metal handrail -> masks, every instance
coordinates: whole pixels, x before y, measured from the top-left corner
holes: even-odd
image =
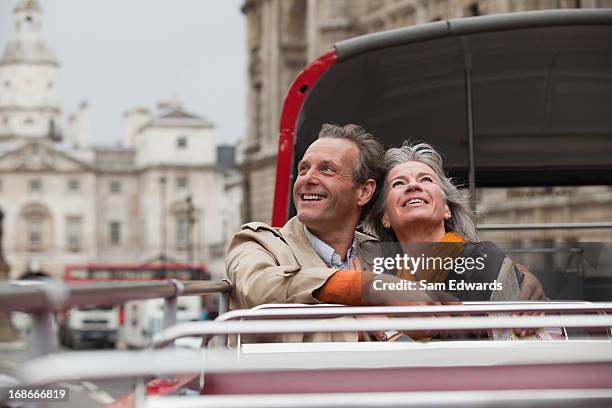
[[[558,229],[603,229],[612,228],[612,222],[578,222],[574,223],[533,223],[511,224],[500,224],[496,223],[488,224],[481,224],[477,226],[477,230],[535,230]]]
[[[359,349],[348,347],[343,352],[308,350],[304,353],[266,352],[264,356],[253,354],[238,355],[230,350],[216,349],[191,350],[183,349],[170,349],[135,351],[81,351],[48,355],[24,363],[16,373],[23,385],[41,385],[70,380],[125,378],[181,374],[259,371],[274,371],[292,369],[313,369],[325,367],[362,368],[425,367],[438,365],[442,362],[450,366],[464,365],[505,364],[518,361],[524,364],[581,363],[603,362],[612,363],[612,343],[608,341],[516,341],[480,342],[476,348],[472,341],[419,343],[409,342],[383,343],[349,343],[364,346]]]
[[[222,280],[218,281],[188,281],[182,282],[183,286],[184,286],[183,295],[191,295],[211,293],[229,293],[231,289],[231,283],[227,280]]]
[[[532,313],[545,312],[552,312],[557,313],[567,311],[572,312],[604,312],[612,310],[612,303],[598,303],[594,308],[592,303],[583,301],[555,301],[535,302],[497,301],[495,302],[465,302],[461,305],[374,307],[350,307],[345,305],[331,304],[266,304],[257,306],[251,309],[245,309],[232,311],[218,317],[216,321],[224,321],[248,319],[252,320],[263,319],[317,318],[326,318],[367,315],[391,315],[395,317],[429,315],[429,316],[444,315],[455,313],[459,310],[462,315],[507,312],[519,313],[524,312]],[[240,352],[243,339],[238,334],[235,346]]]
[[[244,309],[247,310],[260,310],[265,309],[298,308],[309,307],[313,308],[322,307],[346,307],[347,305],[331,303],[304,304],[302,303],[268,303],[255,306],[250,309]]]
[[[581,408],[587,406],[609,406],[612,402],[612,389],[567,389],[563,390],[543,389],[527,390],[463,391],[425,392],[331,393],[317,394],[290,394],[204,396],[186,398],[176,396],[147,398],[144,402],[144,408],[198,408],[202,407],[281,408],[287,407],[298,408],[342,408],[346,407],[365,408],[385,407],[396,408],[436,407],[440,408],[477,407],[503,408],[511,406],[547,408]]]
[[[49,303],[48,293],[43,290],[34,288],[40,285],[22,286],[15,286],[6,284],[2,284],[0,287],[0,310],[7,311],[24,311],[36,312],[45,309]]]
[[[165,328],[172,326],[176,323],[177,306],[177,296],[198,295],[209,293],[221,293],[221,300],[219,305],[220,313],[227,311],[229,303],[229,293],[231,289],[231,283],[225,280],[219,281],[181,281],[173,279],[159,282],[109,282],[90,284],[68,284],[52,281],[47,281],[25,286],[13,284],[0,284],[0,310],[9,311],[20,311],[32,314],[32,328],[31,343],[28,347],[31,359],[48,353],[52,350],[52,327],[53,313],[60,310],[83,306],[107,306],[123,304],[129,301],[161,298],[165,299],[163,323]]]
[[[156,282],[132,282],[126,283],[114,282],[79,284],[72,284],[68,285],[54,282],[47,282],[43,284],[23,286],[7,284],[0,285],[0,310],[29,312],[34,313],[90,305],[103,306],[122,304],[128,301],[191,295],[196,295],[208,293],[229,293],[231,286],[228,281],[192,281],[182,282],[174,280]]]
[[[245,309],[234,310],[219,316],[215,321],[229,321],[243,319],[281,319],[304,318],[328,318],[348,316],[379,315],[392,315],[396,317],[406,316],[462,314],[509,313],[543,313],[547,312],[552,313],[573,312],[577,313],[596,312],[612,312],[612,302],[602,303],[576,302],[528,302],[524,303],[506,302],[490,303],[492,302],[454,305],[416,306],[381,306],[363,307],[307,305],[301,305],[289,308]]]
[[[434,319],[426,317],[398,318],[394,319],[358,319],[336,320],[325,319],[246,321],[232,321],[192,322],[179,324],[168,328],[155,335],[152,346],[157,348],[165,346],[179,338],[186,337],[202,336],[207,343],[212,335],[259,335],[305,333],[335,333],[364,331],[371,332],[390,330],[411,331],[434,331],[455,332],[478,331],[497,329],[536,329],[550,327],[579,328],[607,328],[612,327],[612,316],[576,315],[568,316],[510,316],[488,317],[438,317]]]

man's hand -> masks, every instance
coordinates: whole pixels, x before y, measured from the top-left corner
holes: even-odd
[[[366,303],[371,305],[382,306],[414,306],[431,305],[454,304],[462,304],[457,298],[443,291],[431,291],[418,289],[396,290],[389,289],[383,290],[376,290],[374,287],[374,281],[378,280],[388,284],[400,284],[403,280],[394,276],[385,274],[374,275],[372,279],[364,283],[362,291],[366,298]],[[402,333],[414,339],[421,340],[429,340],[434,337],[447,337],[446,333],[438,331],[426,331],[418,330],[416,331],[402,331]],[[422,315],[419,317],[427,317],[433,319],[444,315],[435,315]],[[382,332],[375,332],[376,338],[381,338]],[[378,287],[381,287],[379,282]]]
[[[520,286],[520,290],[519,295],[517,300],[522,301],[533,301],[548,300],[545,294],[542,286],[539,280],[530,272],[524,266],[519,264],[515,264],[518,271],[523,273],[525,276]]]

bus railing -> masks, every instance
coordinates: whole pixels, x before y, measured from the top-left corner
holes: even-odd
[[[349,316],[362,316],[387,315],[396,317],[419,316],[425,315],[434,316],[451,314],[472,315],[480,315],[490,313],[585,313],[612,312],[612,302],[603,303],[539,301],[541,302],[466,302],[460,305],[403,306],[380,306],[356,307],[328,304],[330,305],[318,305],[296,304],[289,305],[279,304],[265,304],[253,309],[243,309],[230,311],[218,317],[216,322],[249,319],[255,319],[259,320],[268,319],[319,318],[329,318]]]
[[[17,373],[19,378],[29,385],[46,385],[70,379],[98,379],[140,377],[177,373],[222,372],[236,372],[246,370],[282,370],[292,368],[308,369],[322,366],[321,362],[301,357],[296,353],[270,353],[264,358],[249,358],[238,356],[230,350],[216,348],[197,350],[173,348],[162,348],[137,351],[86,351],[65,353],[43,356],[25,363]],[[221,333],[265,334],[375,331],[392,329],[416,331],[422,330],[461,331],[480,329],[565,327],[570,328],[612,328],[612,316],[580,315],[565,316],[520,316],[421,318],[323,320],[317,319],[299,320],[233,321],[189,323],[181,323],[159,334],[169,342],[184,335],[188,336]],[[493,357],[499,361],[512,362],[514,356],[519,361],[541,364],[557,360],[592,362],[603,361],[612,362],[612,343],[608,338],[584,341],[481,341],[476,349],[470,341],[420,343],[416,342],[401,342],[345,343],[349,345],[363,345],[366,349],[348,347],[345,353],[330,352],[325,362],[334,367],[365,367],[439,364],[431,359],[440,348],[471,350],[485,358]],[[400,354],[419,354],[419,359],[400,358]],[[377,346],[390,346],[391,353],[383,354],[378,353],[383,348]],[[504,351],[505,355],[487,354],[483,350]],[[457,361],[465,360],[464,356],[456,355]],[[438,355],[438,359],[451,358],[447,355]],[[130,365],[121,364],[128,360]],[[318,347],[320,343],[310,343]]]
[[[268,352],[264,358],[253,356],[237,356],[230,351],[221,349],[196,350],[178,349],[135,351],[85,351],[48,355],[25,363],[17,373],[23,385],[38,386],[73,380],[146,377],[179,373],[184,374],[210,373],[299,369],[310,369],[325,367],[321,362],[310,358],[314,350],[308,350],[303,357],[298,353]],[[445,363],[456,365],[467,360],[465,356],[441,352],[462,350],[467,353],[478,354],[483,361],[473,361],[469,364],[512,362],[514,358],[524,364],[547,364],[557,360],[565,362],[612,362],[611,343],[607,341],[573,342],[506,342],[483,342],[477,349],[467,342],[435,342],[426,344],[412,343],[381,343],[389,348],[389,353],[381,353],[381,347],[369,347],[377,344],[362,344],[367,347],[320,353],[326,355],[325,363],[332,367],[357,368],[416,366],[420,367],[438,365],[446,359]],[[506,355],[498,355],[501,350]]]
[[[612,311],[612,303],[594,303],[582,301],[548,301],[534,302],[465,302],[461,305],[416,306],[378,307],[352,307],[335,304],[318,304],[314,305],[300,304],[263,304],[250,309],[234,310],[219,316],[216,321],[279,319],[306,318],[331,318],[347,316],[369,316],[384,315],[398,317],[420,316],[424,315],[433,316],[460,313],[464,315],[480,315],[490,313],[591,313],[606,313]],[[236,350],[241,353],[242,337],[239,333],[236,337]],[[612,335],[612,329],[609,334]]]
[[[16,284],[0,284],[0,310],[9,312],[18,311],[29,313],[32,319],[32,330],[29,347],[29,357],[33,358],[49,353],[53,346],[53,330],[52,326],[53,314],[58,311],[81,306],[104,306],[119,305],[129,301],[161,298],[165,298],[164,311],[164,329],[176,324],[177,309],[176,304],[178,296],[199,295],[210,293],[218,293],[222,296],[219,305],[219,313],[222,314],[228,310],[231,285],[229,281],[181,281],[173,279],[159,282],[116,282],[88,284],[68,284],[53,281],[37,282],[30,282],[26,285]]]
[[[289,352],[281,348],[275,353],[240,355],[232,351],[213,348],[199,351],[175,349],[132,351],[106,351],[65,353],[43,356],[25,363],[17,375],[24,385],[43,385],[70,379],[136,378],[139,385],[134,396],[141,406],[147,406],[152,399],[146,397],[145,379],[151,376],[162,377],[178,373],[187,374],[197,382],[195,374],[199,373],[201,390],[205,383],[204,374],[219,372],[245,372],[261,370],[307,369],[316,368],[324,361],[332,366],[340,365],[347,368],[372,367],[384,367],[390,364],[449,364],[447,352],[465,359],[465,353],[470,353],[471,358],[481,358],[485,363],[503,364],[514,360],[538,364],[579,362],[612,363],[612,341],[602,339],[594,341],[481,342],[477,348],[465,341],[422,344],[418,343],[348,343],[344,354],[324,349],[304,354]],[[396,308],[370,307],[359,308],[343,307],[326,307],[279,309],[273,311],[281,315],[290,311],[299,316],[319,314],[331,317],[342,311],[350,315],[371,314],[405,314],[412,317],[331,320],[317,318],[275,319],[182,323],[168,328],[155,336],[155,345],[159,347],[171,344],[180,337],[224,335],[233,334],[262,334],[379,331],[387,330],[460,332],[497,329],[561,327],[568,328],[609,329],[612,325],[612,316],[602,314],[612,309],[612,304],[562,304],[521,304],[422,306]],[[485,312],[533,312],[537,310],[558,313],[562,311],[579,314],[535,316],[531,315],[507,316],[481,316]],[[236,311],[223,318],[247,316],[249,311]],[[452,313],[457,312],[462,316],[432,318],[431,315]],[[391,347],[390,353],[381,353],[385,346]],[[360,351],[351,345],[365,346]],[[190,404],[193,400],[183,399],[183,403]],[[440,355],[440,348],[449,349]],[[274,310],[255,311],[269,313]]]
[[[252,321],[222,321],[181,323],[166,329],[154,336],[153,347],[164,347],[182,337],[202,336],[206,345],[212,335],[258,335],[308,333],[337,333],[363,331],[372,332],[390,330],[413,331],[457,332],[484,331],[494,329],[536,329],[552,327],[577,328],[602,328],[609,329],[612,325],[612,316],[576,314],[563,316],[457,316],[447,317],[441,316],[434,319],[430,317],[408,317],[389,319],[367,319],[327,320],[313,319],[305,320],[271,319]],[[453,313],[464,314],[461,308],[456,308]],[[422,310],[420,314],[433,314]],[[450,308],[444,314],[452,313]]]
[[[281,348],[276,352],[268,351],[263,355],[253,354],[240,356],[228,350],[217,349],[193,350],[169,349],[137,351],[104,351],[65,353],[45,356],[26,362],[18,373],[18,378],[26,385],[38,386],[76,379],[136,378],[138,386],[134,398],[138,406],[216,406],[216,398],[231,399],[236,395],[206,395],[199,397],[181,397],[180,403],[172,397],[164,397],[164,405],[156,397],[146,396],[148,389],[145,385],[145,379],[151,376],[161,377],[179,373],[186,375],[194,381],[200,376],[199,389],[203,390],[206,374],[229,373],[285,372],[293,370],[308,370],[309,375],[316,375],[314,370],[324,367],[340,367],[345,370],[360,369],[382,369],[386,367],[436,367],[441,365],[457,367],[464,365],[471,366],[511,365],[515,362],[534,367],[555,364],[566,368],[573,365],[612,364],[612,343],[608,340],[585,341],[522,341],[481,342],[477,348],[470,341],[418,343],[347,343],[348,346],[361,345],[367,347],[360,349],[349,347],[341,353],[336,350],[308,350],[304,353],[288,352]],[[393,328],[403,330],[441,330],[445,331],[527,327],[607,328],[612,326],[612,316],[579,314],[567,316],[464,317],[440,318],[355,319],[336,321],[312,319],[300,320],[230,321],[180,324],[165,331],[174,330],[175,336],[165,335],[168,342],[183,335],[194,335],[222,333],[264,334],[386,330]],[[409,399],[410,393],[403,393],[403,399]],[[385,353],[384,346],[390,347]]]
[[[522,303],[516,302],[465,302],[461,305],[415,306],[375,307],[351,307],[335,304],[318,304],[314,305],[300,304],[265,304],[249,309],[231,311],[219,316],[217,321],[243,320],[307,318],[330,318],[348,316],[370,316],[383,315],[399,317],[419,316],[424,315],[433,316],[459,313],[463,315],[479,315],[489,313],[566,313],[606,313],[612,311],[612,303],[594,303],[582,301],[558,301],[526,302]],[[242,340],[240,333],[236,338],[236,349],[240,352]]]
[[[263,407],[272,408],[342,408],[346,407],[365,408],[385,407],[396,408],[414,408],[433,407],[442,408],[473,407],[508,408],[506,407],[571,408],[609,406],[612,402],[612,390],[591,390],[577,389],[559,390],[533,389],[531,390],[485,391],[469,391],[423,392],[339,393],[277,395],[207,396],[186,398],[176,397],[160,397],[147,399],[144,403],[144,408],[197,408],[213,406],[224,407],[259,408]]]

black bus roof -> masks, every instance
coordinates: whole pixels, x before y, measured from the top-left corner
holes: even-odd
[[[544,186],[612,184],[612,9],[592,10],[557,10],[515,13],[449,20],[366,35],[335,43],[335,51],[316,60],[297,76],[285,100],[281,120],[274,222],[278,223],[293,212],[290,202],[291,187],[296,165],[308,146],[316,139],[322,123],[359,124],[376,136],[387,148],[400,145],[404,140],[425,141],[439,149],[444,156],[448,174],[463,184],[468,184],[470,169],[474,171],[473,184],[480,187]],[[283,206],[283,194],[289,202],[289,213],[282,217],[278,209]],[[287,162],[291,162],[291,180],[287,180],[289,171]],[[291,159],[283,158],[290,153]]]

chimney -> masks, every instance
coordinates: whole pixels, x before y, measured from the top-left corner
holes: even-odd
[[[136,142],[136,136],[140,128],[151,119],[151,115],[147,107],[139,106],[125,111],[123,115],[123,135],[122,142],[125,147],[133,147]]]
[[[77,115],[75,142],[77,149],[85,149],[89,147],[90,143],[90,114],[88,102],[84,101],[80,103],[79,108]]]
[[[157,103],[157,112],[161,112],[166,110],[175,109],[181,106],[181,104],[177,97],[173,97],[175,98],[160,99]]]

